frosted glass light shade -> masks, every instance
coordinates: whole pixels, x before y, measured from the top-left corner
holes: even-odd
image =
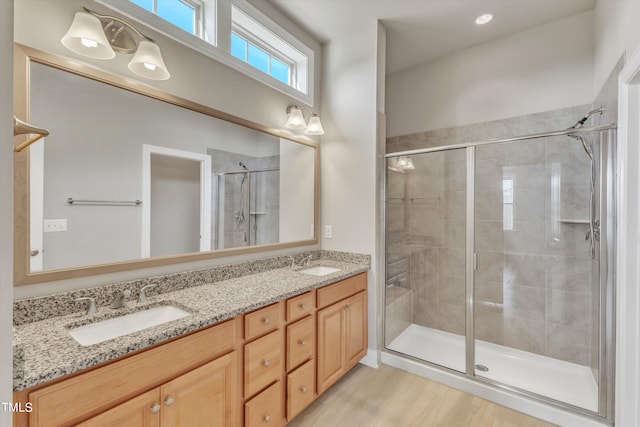
[[[96,59],[111,59],[115,57],[115,53],[112,48],[107,39],[100,21],[97,17],[85,12],[77,12],[69,29],[60,41],[67,49],[84,56]]]
[[[309,119],[309,123],[304,133],[308,135],[324,135],[324,131],[319,117],[314,115]]]
[[[303,129],[307,127],[303,114],[302,110],[291,106],[288,119],[285,125],[286,128],[293,129]]]
[[[399,156],[397,160],[396,167],[403,170],[414,170],[415,168],[412,159],[406,156]]]
[[[154,80],[166,80],[170,78],[170,74],[165,65],[158,45],[148,40],[143,40],[139,42],[136,53],[128,65],[129,70],[142,77]]]

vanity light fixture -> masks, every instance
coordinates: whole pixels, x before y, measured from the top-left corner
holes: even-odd
[[[304,133],[308,135],[323,135],[325,134],[319,117],[314,112],[307,108],[294,105],[286,107],[286,111],[288,118],[285,127],[289,129],[305,129]],[[312,114],[307,125],[303,113],[304,110]]]
[[[128,66],[129,70],[142,77],[153,80],[167,80],[170,76],[162,57],[160,49],[153,39],[141,33],[130,24],[122,19],[108,15],[101,15],[84,7],[84,12],[77,12],[69,29],[61,40],[62,44],[71,51],[93,59],[111,59],[115,57],[115,52],[134,55]]]
[[[415,168],[414,164],[411,158],[407,156],[401,156],[397,157],[392,157],[388,159],[388,169],[395,172],[404,173],[409,170],[414,170]]]
[[[486,13],[479,16],[475,19],[475,23],[478,25],[484,25],[490,22],[494,19],[494,15],[491,13]]]

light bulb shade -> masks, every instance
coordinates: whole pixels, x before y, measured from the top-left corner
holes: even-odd
[[[397,168],[403,170],[414,170],[415,168],[412,159],[406,156],[401,156],[397,158],[396,166]]]
[[[305,120],[301,109],[292,106],[289,110],[289,116],[287,121],[284,127],[291,129],[304,129],[307,125]]]
[[[115,53],[112,48],[107,39],[100,21],[97,17],[85,12],[77,12],[69,29],[60,41],[67,49],[84,56],[96,59],[111,59],[115,57]]]
[[[170,74],[165,65],[158,45],[148,40],[142,40],[138,45],[136,53],[128,65],[129,70],[142,77],[154,80],[166,80],[170,78]]]
[[[322,126],[320,119],[318,116],[314,115],[309,119],[309,123],[304,133],[308,135],[324,135],[325,133]]]

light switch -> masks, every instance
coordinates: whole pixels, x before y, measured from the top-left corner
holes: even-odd
[[[44,228],[43,232],[60,232],[67,231],[67,219],[44,219]]]
[[[325,238],[330,239],[332,238],[332,226],[330,225],[325,225],[325,231],[324,236]]]

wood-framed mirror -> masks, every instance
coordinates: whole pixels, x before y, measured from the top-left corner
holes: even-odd
[[[18,285],[44,282],[242,254],[317,244],[319,145],[312,140],[282,132],[172,95],[138,82],[116,76],[69,59],[15,44],[14,113],[18,118],[48,129],[51,134],[14,156],[14,283]],[[18,145],[25,137],[16,137],[13,142]]]

